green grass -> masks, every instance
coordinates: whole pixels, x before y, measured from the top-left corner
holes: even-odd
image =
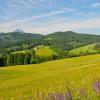
[[[32,96],[36,99],[36,94],[39,90],[39,92],[44,92],[46,95],[48,92],[61,91],[65,91],[65,86],[66,81],[70,81],[73,87],[74,86],[80,87],[83,86],[90,89],[91,91],[91,83],[95,78],[100,77],[100,55],[91,55],[89,56],[85,56],[73,58],[64,59],[55,61],[52,61],[40,64],[28,65],[15,66],[5,67],[0,68],[0,100],[29,100],[29,97]]]
[[[45,57],[50,56],[51,56],[55,54],[56,54],[52,49],[51,50],[49,46],[40,45],[42,46],[37,46],[36,49],[36,55],[41,56],[47,56]]]
[[[68,52],[76,55],[85,54],[88,53],[86,54],[93,53],[97,53],[98,51],[98,49],[95,49],[96,44],[93,44],[89,45],[77,48],[70,51]]]

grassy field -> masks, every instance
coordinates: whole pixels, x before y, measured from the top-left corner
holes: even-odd
[[[65,85],[68,80],[72,86],[75,86],[79,88],[82,86],[82,87],[89,88],[89,92],[91,92],[91,87],[92,81],[96,78],[100,78],[100,55],[91,55],[89,56],[85,56],[73,58],[63,59],[62,60],[52,61],[40,64],[34,65],[26,65],[16,66],[4,67],[0,68],[0,100],[36,100],[36,96],[38,92],[44,93],[45,95],[49,92],[60,91],[64,92],[65,91],[66,91]],[[31,99],[31,97],[33,98],[35,99]],[[93,92],[92,94],[94,95]],[[95,100],[97,99],[92,99]]]
[[[36,47],[36,55],[40,56],[44,56],[45,57],[51,56],[57,53],[55,52],[51,49],[50,48],[49,46],[39,45],[41,46]]]
[[[77,48],[70,51],[68,52],[76,55],[84,54],[88,53],[86,54],[93,53],[91,54],[95,53],[94,54],[98,52],[99,49],[100,51],[100,48],[97,49],[95,48],[96,44],[93,44],[89,45]]]

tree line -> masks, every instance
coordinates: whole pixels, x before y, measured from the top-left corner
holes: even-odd
[[[77,54],[76,52],[72,52],[65,50],[63,50],[52,47],[50,48],[53,49],[56,53],[57,54],[53,54],[50,56],[42,56],[36,55],[36,54],[35,50],[23,51],[10,52],[10,53],[0,55],[0,66],[5,66],[20,65],[31,64],[35,64],[42,63],[42,62],[54,60],[64,58],[76,57],[80,56],[89,55],[96,54],[100,54],[100,50],[99,47],[100,49],[100,44],[96,44],[93,51],[89,50],[91,51],[88,50],[84,52],[85,51],[82,51]]]
[[[25,51],[13,52],[4,56],[0,56],[0,66],[5,66],[20,65],[31,64],[35,64],[47,61],[54,60],[58,59],[58,55],[54,54],[50,56],[45,57],[47,56],[40,56],[36,55],[34,50],[30,52],[29,51]]]

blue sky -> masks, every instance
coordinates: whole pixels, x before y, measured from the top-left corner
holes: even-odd
[[[0,32],[8,32],[13,31],[17,29],[21,29],[26,32],[37,33],[46,34],[58,31],[69,31],[69,30],[83,33],[94,34],[100,34],[100,0],[0,0]]]

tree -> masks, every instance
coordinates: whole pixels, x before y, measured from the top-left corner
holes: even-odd
[[[0,67],[4,66],[4,59],[1,55],[0,58]]]
[[[32,55],[30,60],[30,64],[34,64],[38,63],[38,61],[34,55]]]
[[[30,53],[26,53],[25,55],[24,64],[30,64],[31,54]]]
[[[7,54],[6,65],[10,65],[8,66],[13,65],[14,65],[14,59],[13,54],[9,54],[8,56]]]

